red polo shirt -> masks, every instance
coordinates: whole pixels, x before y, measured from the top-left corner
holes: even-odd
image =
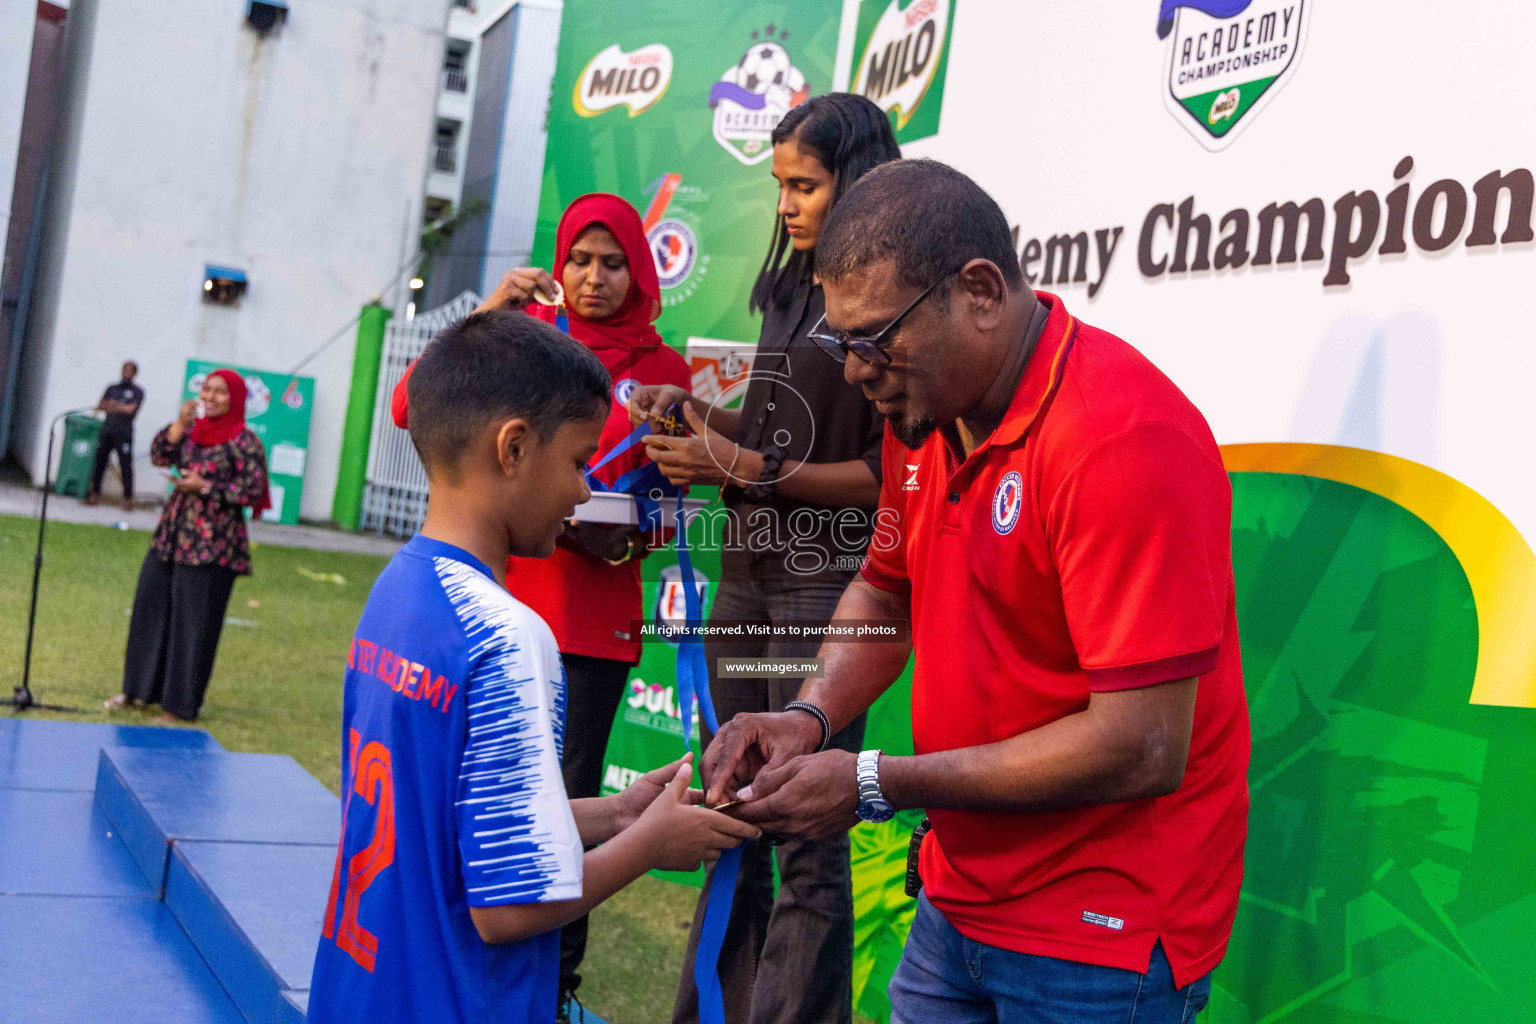
[[[1180,987],[1209,972],[1224,955],[1238,899],[1248,808],[1249,725],[1241,674],[1230,549],[1231,490],[1214,438],[1200,413],[1171,382],[1131,345],[1071,318],[1059,298],[1040,293],[1051,312],[1003,422],[967,459],[938,431],[915,453],[886,433],[881,517],[862,574],[873,586],[910,595],[916,661],[912,697],[913,740],[919,754],[1003,741],[1085,709],[1093,692],[1132,688],[1198,676],[1198,694],[1186,775],[1177,791],[1164,797],[1036,814],[928,811],[934,829],[922,848],[921,873],[929,900],[961,933],[979,942],[1021,952],[1146,972],[1154,942],[1160,937]]]

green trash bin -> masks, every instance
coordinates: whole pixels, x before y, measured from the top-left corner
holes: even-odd
[[[55,494],[84,497],[89,488],[98,440],[102,426],[101,421],[92,416],[84,414],[73,414],[66,417],[62,446],[55,484]]]

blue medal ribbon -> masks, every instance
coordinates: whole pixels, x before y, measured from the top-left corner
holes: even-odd
[[[725,1024],[722,987],[718,971],[718,962],[729,920],[743,849],[738,846],[722,852],[714,868],[696,953],[694,973],[700,1024]],[[686,749],[690,744],[693,699],[697,695],[701,720],[713,734],[720,730],[708,685],[707,663],[700,633],[700,601],[687,544],[683,499],[680,492],[677,499],[676,540],[678,564],[684,581],[686,627],[677,653],[677,680]]]
[[[642,523],[660,526],[660,505],[651,495],[658,491],[676,494],[675,536],[678,565],[684,585],[685,626],[678,643],[676,674],[685,749],[691,749],[693,704],[697,698],[701,720],[713,734],[720,730],[709,689],[707,665],[701,634],[701,602],[688,548],[683,490],[670,485],[653,461],[625,473],[608,488],[592,475],[653,432],[649,421],[636,427],[587,470],[590,489],[632,494]],[[722,949],[742,857],[741,846],[723,852],[715,865],[697,949],[694,972],[700,1024],[725,1024],[723,993],[718,971],[718,957]],[[563,308],[556,319],[563,322]]]

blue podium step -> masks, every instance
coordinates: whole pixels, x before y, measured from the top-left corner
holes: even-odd
[[[0,962],[15,967],[0,984],[0,1024],[109,1021],[124,1024],[195,1021],[201,1024],[304,1024],[308,987],[339,836],[340,801],[288,756],[228,753],[205,733],[192,730],[0,719]],[[602,1024],[594,1014],[584,1014],[583,1024]]]
[[[0,719],[0,788],[13,788],[91,792],[95,785],[99,749],[105,747],[222,751],[221,745],[209,733],[193,729],[60,722],[11,717]]]
[[[172,843],[201,841],[319,845],[334,847],[339,838],[340,806],[337,798],[292,759],[284,755],[232,753],[221,751],[107,748],[101,751],[96,788],[96,803],[119,831],[131,854],[157,891],[163,892]]]
[[[39,896],[156,897],[155,888],[149,883],[106,817],[94,806],[91,793],[12,789],[0,789],[0,894]]]
[[[301,1022],[335,859],[335,844],[321,845],[208,842],[177,842],[174,847],[166,881],[165,902],[239,1008],[252,1024],[287,1024]]]
[[[164,1024],[168,1022],[197,1022],[201,1024],[245,1024],[242,1016],[164,904],[151,898],[109,898],[85,896],[11,896],[0,896],[0,962],[8,966],[0,991],[0,1020],[22,1024],[74,1024],[109,1021],[113,1024]]]

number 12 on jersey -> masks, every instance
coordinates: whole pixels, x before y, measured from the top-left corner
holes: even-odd
[[[344,801],[342,829],[322,933],[326,940],[332,939],[370,974],[374,971],[378,942],[377,937],[361,925],[358,919],[360,899],[378,874],[393,863],[395,851],[394,785],[390,750],[376,740],[361,746],[361,735],[354,729],[349,733],[352,786]],[[336,920],[338,900],[342,895],[342,870],[346,838],[347,815],[353,796],[361,797],[376,810],[374,833],[369,843],[346,861],[345,895],[339,925]]]

